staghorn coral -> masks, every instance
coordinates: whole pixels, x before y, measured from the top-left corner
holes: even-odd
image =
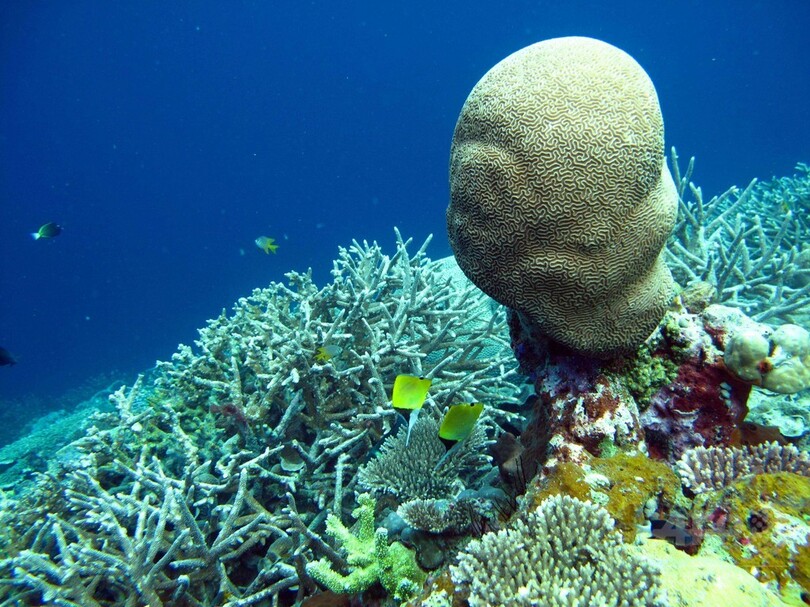
[[[774,442],[754,446],[736,447],[698,447],[685,452],[677,463],[677,470],[684,485],[696,493],[712,490],[719,490],[746,476],[766,473],[789,472],[810,477],[810,456],[791,445],[782,445]]]
[[[491,467],[487,449],[489,444],[482,424],[478,424],[469,437],[437,467],[447,450],[438,435],[439,423],[425,411],[413,427],[409,442],[406,446],[407,428],[404,424],[396,434],[386,439],[373,459],[358,470],[358,482],[364,488],[379,494],[392,494],[401,502],[418,498],[429,499],[452,498],[469,486],[474,486]]]
[[[389,431],[396,413],[386,405],[393,381],[401,372],[432,378],[431,400],[440,408],[459,400],[490,402],[517,402],[514,363],[505,338],[505,321],[501,311],[494,314],[485,295],[468,283],[465,289],[444,271],[447,265],[430,262],[425,254],[426,242],[412,258],[397,231],[397,253],[390,258],[376,245],[354,243],[349,249],[342,249],[333,269],[334,281],[319,291],[308,274],[288,273],[289,285],[274,284],[238,301],[232,316],[222,315],[199,332],[198,353],[183,345],[170,363],[159,364],[163,375],[157,384],[195,408],[230,405],[246,417],[253,439],[257,443],[289,445],[306,463],[293,479],[299,482],[298,502],[309,499],[324,506],[323,496],[331,495],[338,458],[346,453],[344,477],[351,479],[364,455]],[[317,349],[325,344],[340,346],[342,353],[323,363],[316,359]],[[506,419],[509,414],[493,410],[494,419]]]
[[[684,172],[680,171],[677,151],[672,147],[671,162],[679,200],[678,219],[666,248],[666,260],[679,284],[684,286],[701,282],[709,282],[716,290],[715,303],[738,307],[757,321],[772,319],[783,322],[799,322],[810,319],[810,249],[807,244],[810,233],[810,225],[806,219],[810,202],[810,171],[806,165],[799,164],[796,176],[759,183],[754,178],[744,190],[733,187],[705,202],[702,190],[691,182],[694,166],[694,157],[690,160]]]
[[[484,535],[480,540],[473,540],[458,557],[458,563],[450,568],[454,583],[469,587],[469,607],[485,607],[496,605],[528,606],[542,604],[551,607],[619,606],[648,607],[660,605],[658,569],[630,553],[613,527],[613,521],[605,510],[590,503],[565,496],[555,496],[547,499],[536,509],[515,520],[509,528]]]
[[[210,488],[207,497],[183,480],[167,476],[158,459],[149,460],[144,456],[133,469],[116,462],[123,476],[119,486],[106,488],[95,478],[84,470],[74,470],[64,479],[65,503],[58,513],[49,513],[40,522],[30,547],[1,562],[0,570],[6,590],[14,589],[13,600],[88,607],[111,605],[160,607],[164,605],[212,605],[224,601],[230,607],[253,604],[266,594],[272,580],[274,593],[298,583],[293,567],[278,567],[276,580],[254,574],[256,584],[241,590],[231,578],[244,575],[240,559],[269,536],[282,533],[271,516],[250,496],[248,487],[255,461],[241,467],[236,480]]]
[[[274,284],[238,302],[232,316],[223,315],[203,329],[195,351],[183,345],[170,363],[161,363],[156,377],[140,378],[130,390],[121,389],[112,396],[112,410],[93,414],[86,435],[63,448],[35,482],[17,486],[18,495],[1,495],[0,528],[0,605],[56,604],[90,606],[247,607],[258,604],[300,601],[316,590],[305,564],[325,557],[339,569],[346,561],[320,537],[329,511],[339,517],[353,507],[357,466],[390,427],[393,416],[387,396],[396,373],[420,373],[433,377],[432,407],[460,400],[517,402],[514,363],[505,335],[504,317],[481,292],[446,273],[447,263],[430,262],[423,247],[412,257],[397,232],[397,253],[389,258],[376,244],[356,243],[339,254],[332,283],[318,290],[307,274],[290,273],[288,285]],[[342,353],[321,364],[314,356],[322,344],[340,345]],[[510,416],[493,406],[489,427]]]
[[[655,90],[647,74],[629,55],[606,43],[580,36],[541,41],[514,53],[492,68],[472,90],[459,116],[451,147],[450,178],[451,199],[447,212],[448,235],[458,263],[471,280],[499,302],[515,310],[542,333],[581,353],[604,357],[633,351],[655,329],[672,297],[674,285],[661,253],[677,216],[677,193],[664,159],[663,122]]]

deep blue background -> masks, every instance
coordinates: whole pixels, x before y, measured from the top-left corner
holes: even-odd
[[[435,258],[449,253],[444,232],[448,151],[456,116],[473,84],[497,61],[529,43],[562,35],[589,35],[611,42],[633,55],[652,77],[662,102],[668,144],[698,158],[696,180],[710,194],[757,177],[789,174],[797,161],[810,161],[809,1],[485,2],[446,0],[403,2],[89,2],[2,2],[0,27],[0,344],[17,354],[20,364],[0,369],[0,408],[29,394],[48,399],[94,375],[117,368],[132,373],[170,357],[179,342],[190,342],[203,322],[255,288],[312,265],[319,281],[326,281],[338,246],[356,239],[375,239],[393,252],[393,225],[420,241],[431,231],[437,236],[430,251]],[[51,242],[33,242],[28,233],[49,220],[62,224],[65,233]],[[261,234],[275,237],[281,245],[276,255],[265,256],[252,243]]]

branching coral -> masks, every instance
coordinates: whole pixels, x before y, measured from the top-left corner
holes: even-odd
[[[288,273],[289,285],[274,284],[238,301],[232,316],[222,315],[199,332],[198,353],[183,345],[170,363],[163,364],[160,386],[183,399],[187,406],[202,408],[229,402],[244,414],[258,443],[289,445],[297,451],[306,464],[298,476],[312,500],[330,493],[334,484],[334,470],[340,454],[350,454],[344,475],[350,479],[356,470],[356,464],[390,427],[395,413],[386,405],[393,381],[401,372],[432,378],[431,398],[440,408],[454,401],[515,402],[518,390],[502,312],[493,313],[488,298],[468,283],[460,290],[457,279],[447,274],[446,264],[430,262],[425,254],[426,242],[412,258],[397,231],[397,253],[390,258],[376,245],[354,243],[349,249],[342,249],[333,269],[334,281],[319,291],[308,274]],[[317,349],[326,344],[340,347],[341,353],[323,363],[316,358]],[[493,409],[495,419],[508,415]]]
[[[16,599],[40,600],[53,604],[95,607],[111,605],[160,607],[164,605],[211,605],[237,598],[246,599],[255,593],[256,588],[240,589],[230,577],[243,575],[241,558],[268,537],[282,532],[274,523],[278,521],[260,506],[250,494],[248,486],[256,471],[254,462],[241,466],[237,476],[218,488],[209,486],[209,496],[187,481],[167,476],[159,461],[143,457],[133,469],[118,463],[122,477],[117,487],[105,488],[90,472],[73,470],[64,481],[66,500],[61,512],[48,514],[42,522],[30,547],[2,562],[3,575],[13,574],[5,580],[18,590]],[[276,590],[297,583],[294,569],[287,566]],[[242,600],[239,605],[252,604],[251,600]]]
[[[745,476],[765,473],[790,472],[810,477],[810,456],[791,445],[783,445],[773,442],[740,448],[732,447],[697,447],[686,452],[677,463],[677,469],[684,485],[698,493],[710,490],[720,490]]]
[[[336,539],[347,554],[346,561],[350,570],[346,575],[337,572],[326,558],[308,564],[307,571],[319,582],[336,593],[354,594],[362,592],[378,580],[388,592],[397,599],[408,598],[420,588],[426,576],[417,565],[414,553],[398,542],[389,544],[387,531],[383,528],[375,529],[374,522],[375,499],[368,494],[361,494],[358,499],[358,506],[352,514],[357,520],[357,530],[354,534],[333,514],[327,520],[327,533]]]
[[[793,316],[807,314],[810,309],[810,251],[806,244],[810,236],[810,225],[805,218],[810,204],[810,173],[805,165],[799,165],[797,176],[758,183],[755,179],[742,191],[734,187],[708,201],[704,201],[702,190],[691,182],[695,158],[690,160],[685,172],[681,173],[674,147],[670,157],[679,197],[678,220],[668,243],[666,259],[677,281],[682,285],[704,281],[715,285],[717,303],[739,307],[757,321],[775,318],[785,322],[794,322]]]
[[[486,534],[479,540],[472,541],[459,557],[457,565],[451,567],[453,582],[469,588],[469,607],[487,607],[493,605],[568,607],[599,605],[606,607],[650,607],[660,605],[658,570],[648,563],[631,555],[624,545],[607,511],[595,505],[565,496],[555,496],[547,499],[535,510],[517,519],[508,529]]]
[[[339,517],[351,506],[358,465],[389,429],[394,415],[388,403],[389,390],[398,372],[431,376],[433,407],[463,400],[497,403],[518,401],[518,390],[503,317],[484,295],[448,271],[446,262],[431,262],[425,254],[426,242],[413,257],[397,232],[397,252],[389,258],[376,244],[358,243],[339,252],[332,283],[318,290],[308,274],[289,273],[287,284],[274,284],[238,302],[231,317],[224,314],[201,330],[196,351],[183,345],[170,363],[159,364],[158,378],[140,379],[131,390],[119,390],[112,398],[114,410],[94,415],[87,435],[62,449],[24,496],[1,495],[0,528],[0,606],[52,604],[110,607],[114,605],[218,606],[241,607],[284,600],[303,600],[315,587],[304,566],[311,560],[326,556],[336,567],[345,562],[320,536],[329,510]],[[490,425],[509,418],[510,414],[491,407]],[[315,357],[318,347],[335,344],[333,358]],[[287,546],[280,556],[271,545],[276,538]]]
[[[463,498],[455,500],[437,499],[422,499],[416,498],[399,505],[396,513],[413,529],[437,534],[446,533],[459,533],[464,532],[478,524],[495,518],[497,511],[492,502],[479,498]]]

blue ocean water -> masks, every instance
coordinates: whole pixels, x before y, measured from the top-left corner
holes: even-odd
[[[419,242],[433,232],[432,257],[450,254],[444,230],[449,145],[457,114],[474,83],[498,60],[528,44],[556,36],[586,34],[625,49],[647,70],[656,86],[664,114],[667,144],[698,160],[695,179],[708,195],[760,178],[790,174],[796,162],[810,160],[810,72],[810,3],[803,0],[715,2],[460,2],[103,2],[6,2],[0,8],[0,345],[16,355],[19,364],[0,368],[0,401],[5,418],[25,418],[8,408],[33,399],[45,403],[95,377],[116,372],[129,379],[195,338],[197,328],[255,288],[311,266],[318,282],[325,283],[338,247],[356,239],[376,240],[393,251],[394,225]],[[50,220],[61,224],[65,232],[51,241],[34,241],[28,234]],[[277,239],[278,253],[266,255],[253,244],[261,234]]]

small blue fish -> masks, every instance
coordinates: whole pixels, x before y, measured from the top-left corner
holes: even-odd
[[[343,351],[342,347],[332,344],[328,344],[318,348],[314,357],[317,362],[323,364],[340,355]]]
[[[3,347],[0,347],[0,366],[9,366],[13,365],[17,363],[16,357]]]
[[[264,236],[261,236],[254,241],[257,247],[262,250],[267,254],[271,253],[271,252],[275,254],[278,247],[273,238],[268,237]]]
[[[62,231],[62,227],[50,221],[40,227],[37,232],[31,233],[31,237],[35,240],[44,239],[51,239],[60,235]]]

